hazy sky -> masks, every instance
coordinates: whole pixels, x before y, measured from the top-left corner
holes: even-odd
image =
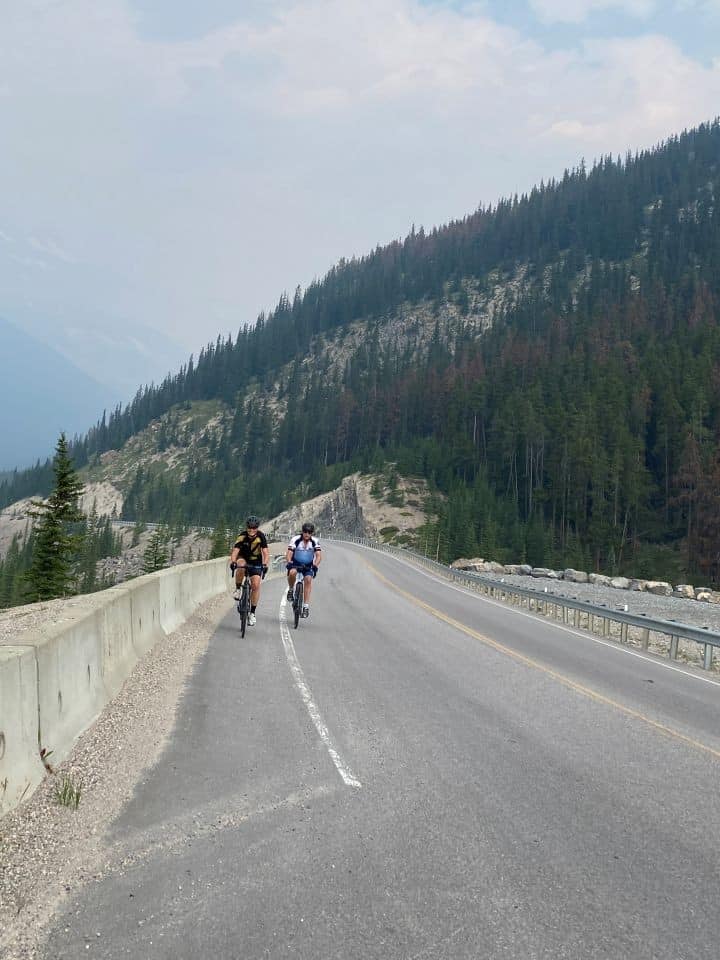
[[[64,347],[93,329],[98,337],[131,337],[163,376],[168,355],[186,356],[222,331],[233,330],[276,303],[279,295],[324,274],[334,262],[406,234],[413,223],[430,228],[555,175],[585,158],[643,147],[720,113],[720,0],[514,0],[478,2],[420,0],[0,0],[0,312]]]

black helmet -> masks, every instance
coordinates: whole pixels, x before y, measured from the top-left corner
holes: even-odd
[[[259,521],[258,517],[254,515],[251,515],[247,517],[246,523],[246,527],[255,527],[255,528],[259,527]]]
[[[315,527],[312,522],[306,522],[302,524],[302,532],[311,534],[314,533]]]

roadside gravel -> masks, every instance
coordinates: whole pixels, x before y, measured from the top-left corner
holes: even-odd
[[[626,604],[631,613],[655,619],[671,620],[696,626],[706,627],[713,632],[720,632],[720,604],[711,603],[669,596],[661,596],[642,591],[635,591],[567,581],[504,574],[502,578],[505,583],[541,591],[552,595],[573,598],[612,610],[623,610]]]
[[[32,797],[0,821],[0,957],[4,960],[36,960],[42,947],[46,928],[63,899],[102,874],[113,859],[113,851],[104,836],[106,828],[130,798],[143,770],[156,762],[173,727],[176,710],[186,680],[198,658],[202,655],[221,618],[230,610],[229,592],[206,602],[181,628],[158,642],[136,667],[118,695],[76,744],[70,757],[42,783]],[[0,620],[0,641],[9,642],[48,619],[71,615],[81,598],[33,605],[33,609],[9,611]],[[66,775],[82,785],[82,796],[77,811],[57,804],[54,793]]]

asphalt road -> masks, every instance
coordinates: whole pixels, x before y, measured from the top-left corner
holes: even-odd
[[[110,832],[122,853],[56,920],[45,955],[53,960],[79,958],[241,958],[491,960],[626,960],[716,960],[720,952],[720,799],[720,685],[699,674],[600,641],[457,589],[382,554],[330,543],[315,588],[311,617],[296,630],[286,624],[282,581],[266,581],[257,624],[241,642],[232,606],[187,686],[172,741]]]

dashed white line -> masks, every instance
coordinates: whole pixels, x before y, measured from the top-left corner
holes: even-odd
[[[320,738],[327,750],[331,759],[344,783],[349,786],[358,788],[362,786],[361,782],[357,779],[345,763],[334,745],[326,725],[314,700],[306,681],[295,650],[286,619],[286,599],[283,591],[279,612],[279,616],[281,636],[286,656],[295,684],[306,707]]]

